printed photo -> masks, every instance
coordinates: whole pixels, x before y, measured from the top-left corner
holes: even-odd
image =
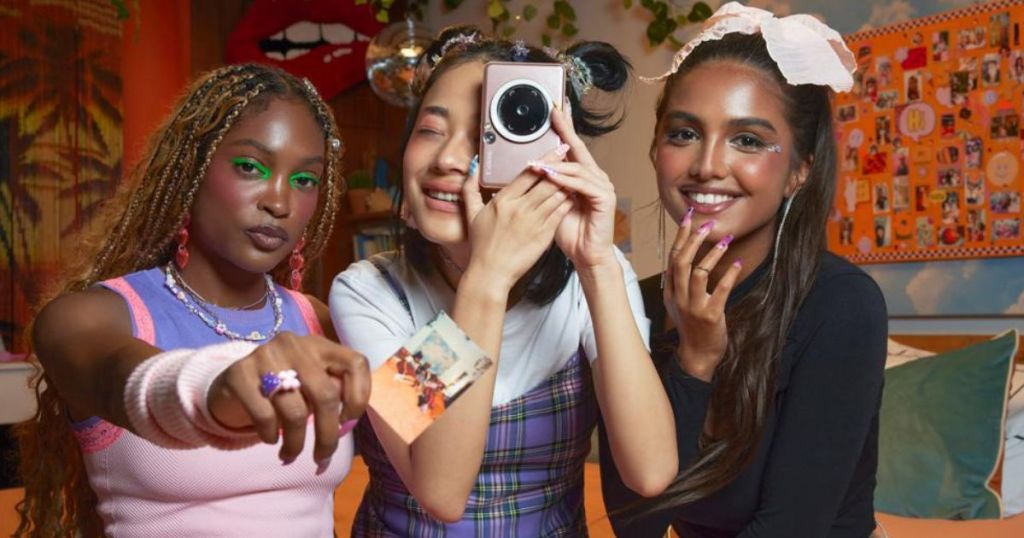
[[[954,247],[962,245],[964,241],[964,226],[952,224],[942,226],[938,235],[940,245],[947,247]]]
[[[978,26],[974,28],[961,29],[958,34],[958,47],[962,50],[970,50],[979,48],[986,45],[986,32],[984,26]]]
[[[1024,51],[1019,50],[1015,50],[1010,53],[1010,56],[1008,62],[1008,75],[1013,82],[1020,83],[1024,83]]]
[[[844,155],[843,163],[842,167],[843,171],[854,172],[859,169],[859,153],[858,148],[851,146],[847,146]]]
[[[877,111],[888,110],[894,108],[899,98],[899,92],[896,90],[888,90],[878,93],[877,99],[875,103],[875,110]]]
[[[923,212],[928,210],[930,193],[930,188],[926,185],[915,185],[915,211]]]
[[[890,210],[889,190],[887,184],[883,183],[874,184],[873,193],[873,205],[875,213],[884,213]]]
[[[854,221],[852,217],[842,217],[839,224],[839,245],[852,246],[853,244],[853,231]]]
[[[875,131],[876,135],[875,139],[878,144],[891,144],[891,124],[892,120],[889,115],[882,115],[875,118]]]
[[[978,209],[970,209],[967,213],[968,224],[967,225],[967,241],[976,242],[984,242],[986,239],[985,211]]]
[[[957,167],[940,167],[937,172],[937,181],[936,186],[939,188],[952,188],[961,186],[962,182],[962,177],[961,170]]]
[[[932,62],[946,62],[949,58],[949,32],[944,30],[932,33]]]
[[[940,135],[944,138],[949,138],[955,136],[955,116],[952,114],[942,114],[940,122]]]
[[[961,211],[958,191],[947,191],[945,200],[942,203],[942,220],[943,224],[955,224],[959,220]]]
[[[877,144],[871,144],[863,162],[862,173],[866,175],[873,174],[883,173],[887,170],[888,158],[888,153],[879,151]]]
[[[905,176],[897,176],[893,178],[891,205],[894,211],[902,211],[909,208],[910,200],[910,191],[909,178]]]
[[[978,205],[984,202],[985,196],[984,175],[979,173],[978,177],[969,177],[965,178],[965,203],[968,205]]]
[[[371,396],[369,406],[403,441],[410,444],[449,407],[482,375],[495,363],[478,348],[443,311],[431,322],[418,331],[407,343],[373,373]]]
[[[915,102],[921,100],[921,96],[922,84],[920,72],[906,72],[904,75],[904,85],[906,92],[906,102]]]
[[[838,107],[836,115],[838,121],[843,122],[849,122],[857,120],[857,106],[858,105],[854,104]]]
[[[989,208],[993,213],[1005,214],[1010,213],[1019,213],[1021,210],[1021,195],[1019,192],[1005,191],[991,192]]]
[[[1009,51],[1010,43],[1010,33],[1009,29],[1010,25],[1010,14],[1007,12],[992,15],[990,19],[989,30],[989,47],[996,48],[1002,51]]]
[[[982,164],[983,145],[981,138],[969,138],[965,143],[965,152],[966,156],[965,161],[965,166],[968,168],[980,168]]]
[[[886,88],[892,86],[892,64],[890,58],[886,57],[877,57],[875,61],[876,77],[877,75],[878,84],[880,88]]]
[[[999,139],[1006,138],[1015,138],[1019,136],[1019,117],[1014,110],[1000,110],[992,119],[990,137]]]
[[[876,247],[881,248],[890,246],[892,242],[891,231],[891,217],[887,216],[876,216],[874,219],[874,238]]]
[[[936,154],[936,162],[945,165],[951,165],[959,163],[960,150],[958,146],[952,145],[946,145],[939,149]]]
[[[930,248],[936,244],[934,224],[931,218],[926,216],[917,217],[916,229],[917,247],[920,248]]]
[[[999,54],[986,54],[983,59],[982,64],[982,85],[989,87],[998,85],[1001,81],[1001,59]]]
[[[1006,219],[994,219],[992,223],[992,240],[1015,240],[1020,238],[1020,218],[1008,218]]]

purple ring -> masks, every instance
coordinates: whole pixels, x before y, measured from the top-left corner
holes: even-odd
[[[273,396],[280,388],[282,381],[276,373],[272,372],[267,372],[261,376],[260,390],[264,397],[269,398]]]

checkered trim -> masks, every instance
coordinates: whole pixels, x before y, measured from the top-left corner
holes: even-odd
[[[923,251],[916,251],[873,252],[866,254],[854,254],[845,256],[851,263],[864,264],[895,262],[962,259],[980,257],[1007,257],[1024,255],[1024,245],[1010,245],[1006,246],[970,247],[953,247],[949,248],[937,247],[933,250]]]
[[[1000,0],[993,2],[973,5],[951,11],[935,14],[930,16],[854,33],[844,37],[847,43],[851,43],[876,38],[884,35],[901,32],[935,24],[948,22],[956,19],[980,15],[1013,7],[1024,5],[1024,0]]]

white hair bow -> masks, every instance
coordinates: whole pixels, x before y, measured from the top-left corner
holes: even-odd
[[[768,53],[776,63],[786,80],[792,85],[811,84],[828,86],[837,92],[849,91],[853,85],[853,74],[856,69],[856,60],[839,33],[810,15],[800,14],[779,18],[767,10],[744,6],[736,2],[728,2],[720,7],[704,24],[699,35],[684,45],[674,56],[671,69],[659,77],[641,77],[648,82],[662,80],[675,72],[694,49],[703,42],[717,40],[730,33],[761,34],[766,42]]]

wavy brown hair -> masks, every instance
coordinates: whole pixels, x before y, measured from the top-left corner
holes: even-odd
[[[768,270],[745,296],[727,310],[728,342],[725,354],[714,375],[714,388],[705,420],[714,426],[701,431],[698,455],[678,476],[660,498],[641,509],[644,513],[674,508],[709,496],[735,479],[755,456],[774,398],[777,368],[789,330],[804,299],[812,286],[826,246],[826,222],[834,197],[836,178],[836,145],[832,129],[831,94],[829,88],[810,84],[795,86],[788,84],[769,53],[761,35],[729,34],[721,39],[700,44],[667,81],[657,107],[658,129],[659,134],[669,98],[677,85],[697,66],[714,61],[739,63],[755,68],[777,83],[777,94],[783,102],[786,120],[793,133],[794,158],[790,164],[793,171],[808,166],[806,181],[792,197],[790,210],[774,248],[777,252],[776,262],[768,261]],[[781,207],[775,225],[780,225],[783,211]],[[625,513],[633,512],[638,506],[626,507]]]
[[[174,238],[190,211],[201,181],[220,142],[240,119],[266,109],[274,99],[287,99],[307,104],[325,136],[325,170],[317,208],[306,227],[303,253],[308,261],[320,256],[331,233],[342,187],[337,127],[329,107],[310,84],[274,67],[247,64],[219,68],[198,78],[179,99],[168,119],[150,138],[146,152],[102,210],[92,232],[82,237],[80,253],[42,304],[58,295],[85,290],[101,281],[167,263],[175,250]],[[48,381],[36,358],[31,357],[38,370],[33,380],[39,406],[35,417],[15,427],[20,446],[20,470],[26,496],[18,506],[20,523],[15,536],[47,537],[103,536],[102,523],[96,509],[97,499],[88,482],[83,458],[71,427],[72,421],[64,401]],[[285,259],[272,271],[276,280],[283,283],[289,270]]]

